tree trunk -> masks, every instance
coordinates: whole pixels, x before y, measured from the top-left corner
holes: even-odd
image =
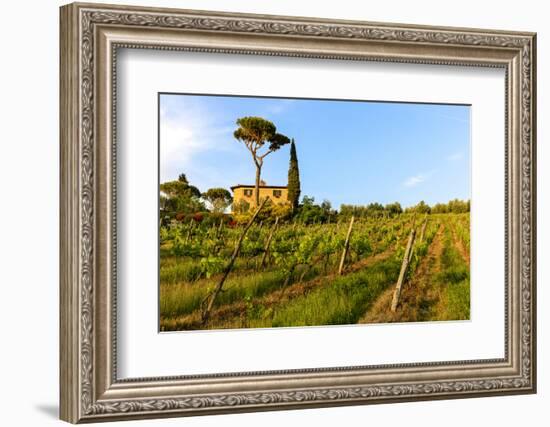
[[[257,208],[260,204],[259,189],[260,185],[261,169],[261,165],[257,164],[256,167],[256,172],[255,191],[255,204]]]
[[[243,230],[237,242],[231,257],[225,268],[222,276],[216,287],[212,293],[206,308],[202,314],[202,325],[204,326],[208,321],[211,310],[217,297],[222,290],[224,283],[232,269],[235,262],[239,254],[242,243],[246,235],[265,203],[258,206],[255,212]],[[204,301],[205,303],[208,299],[208,295]]]

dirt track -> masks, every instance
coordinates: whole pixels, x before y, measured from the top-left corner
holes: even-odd
[[[441,257],[443,250],[443,240],[444,226],[441,224],[431,243],[427,253],[422,259],[415,272],[411,281],[405,283],[402,290],[400,303],[395,313],[390,309],[395,287],[392,283],[388,288],[375,302],[365,314],[357,323],[382,323],[419,321],[430,320],[431,308],[440,300],[440,294],[438,287],[434,285],[435,279],[440,270]]]
[[[256,305],[260,305],[266,308],[282,304],[296,298],[306,294],[311,290],[326,283],[332,279],[338,278],[337,274],[328,274],[330,275],[319,276],[307,281],[298,282],[284,288],[269,293],[252,301]],[[210,326],[213,327],[220,323],[224,323],[234,318],[239,318],[247,311],[248,307],[244,301],[239,301],[234,303],[221,306],[213,310],[210,316]],[[201,316],[199,311],[196,311],[191,314],[170,319],[165,321],[161,320],[161,326],[166,330],[174,330],[197,329],[201,328]],[[352,273],[373,265],[390,257],[394,251],[393,244],[385,251],[358,261],[346,267],[344,271],[345,274]]]

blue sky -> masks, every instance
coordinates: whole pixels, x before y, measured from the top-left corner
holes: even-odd
[[[185,173],[191,183],[203,191],[215,187],[228,188],[236,184],[253,184],[256,169],[245,145],[233,138],[237,118],[245,116],[260,116],[272,121],[277,127],[277,131],[295,139],[299,163],[302,195],[313,196],[317,202],[329,200],[336,209],[342,204],[367,204],[373,202],[388,203],[397,201],[406,207],[423,200],[429,204],[456,199],[470,199],[470,106],[453,105],[261,98],[168,94],[160,94],[160,182],[176,179],[180,173]],[[288,145],[266,157],[262,171],[262,179],[271,185],[286,185],[289,159]]]

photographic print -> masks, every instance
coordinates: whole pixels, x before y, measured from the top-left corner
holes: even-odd
[[[470,106],[460,105],[176,94],[159,94],[160,191],[159,195],[160,331],[311,326],[470,319]]]
[[[95,422],[537,393],[537,312],[536,33],[519,31],[459,28],[191,10],[72,3],[60,9],[60,238],[59,257],[60,419],[73,423]]]

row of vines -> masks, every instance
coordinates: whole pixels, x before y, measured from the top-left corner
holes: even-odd
[[[225,327],[258,327],[284,325],[298,325],[302,322],[356,322],[358,317],[382,290],[395,283],[411,230],[415,228],[417,236],[411,256],[406,281],[411,279],[428,251],[437,232],[443,227],[451,226],[456,236],[469,248],[469,216],[440,214],[416,216],[411,213],[388,218],[362,218],[349,222],[307,225],[291,222],[252,223],[243,236],[244,226],[235,226],[222,222],[212,225],[197,222],[172,224],[160,227],[160,243],[161,327],[165,330],[195,329],[204,327],[204,312],[206,302],[215,300],[214,308],[218,310],[214,322]],[[334,313],[324,312],[327,298],[335,303]],[[223,277],[228,277],[220,293],[212,297]]]
[[[301,225],[291,224],[252,225],[242,242],[239,258],[235,270],[248,270],[257,271],[274,268],[290,272],[301,266],[321,265],[324,272],[329,272],[336,267],[344,246],[348,224]],[[187,262],[195,265],[191,275],[180,277],[184,280],[196,280],[209,277],[222,271],[236,244],[242,231],[240,227],[228,227],[223,224],[208,227],[193,223],[184,225],[180,224],[169,227],[160,227],[161,258],[169,258],[171,263]],[[363,258],[385,250],[393,243],[400,242],[410,228],[411,218],[405,214],[396,218],[384,220],[363,220],[355,222],[350,236],[348,262],[356,262]]]

